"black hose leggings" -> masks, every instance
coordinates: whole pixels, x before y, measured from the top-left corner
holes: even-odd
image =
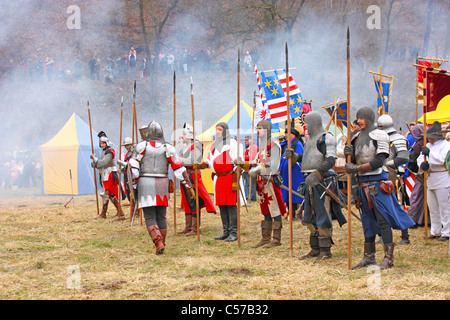
[[[146,227],[148,228],[153,225],[157,225],[158,226],[160,230],[167,230],[166,209],[168,207],[162,206],[153,206],[151,207],[144,207],[143,209]]]
[[[380,212],[374,207],[373,211],[374,211],[381,233],[381,237],[383,241],[384,244],[389,244],[393,242],[393,235],[391,227],[389,224]],[[375,241],[376,236],[374,236],[369,238],[365,238],[365,242],[368,243],[374,243]]]

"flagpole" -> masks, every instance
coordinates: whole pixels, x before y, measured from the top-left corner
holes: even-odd
[[[348,26],[347,31],[347,145],[350,146],[351,144],[350,125],[351,119],[350,96],[350,32]],[[352,198],[351,185],[351,174],[347,173],[347,202],[348,208],[347,206],[348,218],[348,269],[351,270],[351,243],[352,245],[351,238],[351,202]],[[346,160],[347,164],[351,162],[351,157],[352,156],[348,155]]]
[[[238,51],[237,74],[237,158],[239,159],[240,155],[239,150],[240,152],[240,50],[238,47]],[[237,168],[236,172],[237,176],[237,230],[238,246],[240,247],[241,243],[240,230],[240,180],[241,168],[239,160],[237,164]]]
[[[288,49],[288,45],[286,40],[285,47],[286,71],[286,90],[287,112],[288,134],[287,133],[288,150],[292,149],[291,148],[291,139],[290,135],[291,131],[290,106],[290,89],[289,70]],[[289,200],[289,206],[288,211],[289,215],[290,245],[290,256],[293,257],[293,241],[292,218],[292,163],[290,158],[288,164],[288,178]]]
[[[175,148],[176,146],[176,72],[174,69],[173,78],[173,144]],[[174,228],[174,233],[176,233],[176,183],[177,183],[175,174],[173,174],[174,191],[173,194],[173,215],[174,223],[173,230]],[[194,142],[195,144],[195,140],[194,138]]]
[[[196,204],[197,226],[197,241],[200,241],[200,214],[199,209],[198,188],[198,168],[195,168],[195,198]],[[193,84],[193,80],[191,76],[191,105],[193,128],[193,133],[194,155],[194,163],[197,163],[197,156],[195,144],[196,144],[195,123],[194,101]]]
[[[253,146],[254,140],[253,142],[254,136],[254,123],[255,119],[256,101],[256,91],[254,91],[253,104],[252,124],[252,126],[251,143],[250,148],[250,156],[249,161],[252,161],[253,159]],[[252,178],[253,177],[249,176],[249,195],[248,199],[250,203],[251,202],[252,186]]]

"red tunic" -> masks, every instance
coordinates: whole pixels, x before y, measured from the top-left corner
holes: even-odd
[[[205,207],[208,213],[216,213],[215,207],[204,185],[202,180],[200,170],[197,174],[198,182],[199,211],[200,210]],[[181,206],[184,210],[186,214],[195,214],[196,212],[191,210],[189,205],[188,200],[189,195],[186,195],[185,189],[182,187],[182,183],[180,181],[181,201]],[[188,173],[190,173],[190,178],[193,186],[195,189],[196,180],[195,170],[190,166],[186,167]],[[184,158],[188,158],[196,145],[192,145],[190,149],[188,154],[185,154],[180,157]],[[194,207],[195,205],[195,198],[194,201]]]
[[[233,165],[233,160],[235,160],[236,141],[234,139],[230,139],[230,145],[224,145],[219,153],[215,148],[214,142],[207,158],[209,160],[212,169],[215,174],[214,181],[215,205],[219,206],[224,205],[237,205],[237,192],[232,190],[232,186],[234,178]]]
[[[273,182],[273,178],[271,176],[270,181],[264,180],[262,176],[258,176],[256,182],[258,193],[258,197],[260,205],[261,212],[264,216],[269,214],[273,217],[286,214],[286,207],[283,201],[282,193],[280,187]],[[270,162],[269,153],[275,142],[272,142],[268,147],[267,145],[266,151],[263,150],[259,152],[257,156],[256,161],[258,163],[266,164]]]

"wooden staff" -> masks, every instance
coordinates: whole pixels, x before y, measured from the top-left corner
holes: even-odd
[[[256,91],[254,91],[253,104],[252,124],[252,126],[251,143],[250,146],[250,157],[249,161],[252,161],[253,159],[253,149],[254,125],[255,116],[256,104]],[[249,194],[248,201],[251,202],[252,186],[252,178],[253,177],[249,176]]]
[[[120,125],[120,135],[119,140],[120,138],[119,145],[119,160],[121,160],[122,146],[122,130],[123,110],[123,97],[122,95],[121,102],[121,106]],[[121,206],[122,191],[121,180],[121,174],[119,174],[119,180],[118,203],[119,209]],[[118,218],[120,218],[121,214],[121,210],[118,210]]]
[[[240,124],[240,50],[238,47],[237,75],[237,154],[237,158],[240,159]],[[240,240],[240,186],[240,182],[241,168],[239,160],[237,163],[236,178],[237,176],[237,195],[236,193],[237,199],[237,228],[238,248],[241,245]]]
[[[197,225],[197,240],[200,241],[200,216],[199,209],[198,188],[198,170],[199,169],[195,168],[195,199],[196,203]],[[195,125],[195,120],[194,103],[193,82],[193,81],[191,76],[191,108],[192,112],[193,132],[194,154],[194,163],[197,163],[196,149],[195,144],[196,144]]]
[[[138,141],[138,130],[137,123],[136,104],[136,80],[134,81],[133,98],[133,146],[134,144],[134,137],[137,145]]]
[[[415,103],[416,109],[415,118],[415,122],[417,125],[418,117],[418,69],[416,66],[415,81]],[[415,59],[416,64],[419,64],[418,57],[418,52],[416,55],[416,61]],[[411,130],[410,131],[411,133]]]
[[[290,135],[291,131],[290,108],[290,93],[289,86],[290,88],[289,72],[288,49],[288,45],[286,41],[285,46],[286,70],[286,88],[287,110],[287,117],[288,131],[287,138],[288,150],[292,149],[291,148],[291,140]],[[289,200],[288,209],[289,213],[290,247],[290,252],[291,258],[293,255],[293,237],[292,214],[292,162],[289,158],[288,165],[288,178]]]
[[[132,113],[133,111],[132,122],[132,144],[134,148],[138,143],[138,130],[137,123],[136,102],[136,80],[134,81],[133,94],[133,108]],[[143,218],[142,209],[136,209],[137,212],[139,212],[140,220],[140,224],[143,225]],[[132,214],[131,214],[130,215],[130,220],[132,220]],[[131,207],[130,205],[130,213],[131,213]],[[134,200],[137,201],[137,199]]]
[[[91,116],[90,114],[89,101],[87,101],[88,110],[89,124],[90,130],[91,148],[92,154],[94,154],[93,140],[92,133]],[[93,170],[94,174],[94,182],[96,199],[97,209],[97,215],[99,215],[99,204],[98,197],[97,186],[96,171],[94,166]]]
[[[425,67],[423,70],[424,75],[423,80],[424,89],[423,110],[423,143],[425,147],[427,143],[427,121],[426,117],[427,111],[427,97],[428,93],[427,86],[427,70]],[[424,191],[424,224],[425,239],[427,239],[428,235],[428,215],[427,192],[427,182],[428,176],[427,171],[424,171],[423,187]],[[424,161],[427,161],[427,157],[425,155],[424,157]]]
[[[176,95],[176,73],[174,69],[173,78],[173,144],[175,148],[176,146]],[[175,174],[173,174],[174,191],[173,194],[173,205],[174,233],[176,233],[176,183],[177,183]],[[195,143],[195,138],[194,141]]]
[[[350,32],[348,26],[347,31],[347,141],[347,145],[351,146],[350,121],[351,123],[350,92]],[[347,206],[348,216],[348,269],[351,270],[351,202],[352,198],[351,185],[351,174],[347,173],[347,202],[348,208]],[[346,163],[351,163],[351,156],[347,155]]]

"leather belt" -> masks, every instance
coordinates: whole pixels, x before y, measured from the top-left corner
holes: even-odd
[[[374,208],[373,202],[370,193],[369,188],[370,184],[371,186],[382,181],[369,181],[371,182],[358,183],[357,186],[359,188],[363,188],[364,192],[365,192],[366,198],[368,202],[369,208],[372,209]]]
[[[233,175],[235,173],[233,172],[228,172],[224,173],[214,173],[217,177],[221,177],[229,175]]]

